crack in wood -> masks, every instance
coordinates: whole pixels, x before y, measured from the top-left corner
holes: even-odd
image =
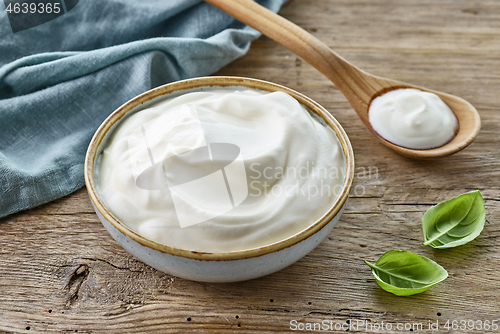
[[[319,311],[311,311],[304,315],[306,317],[310,315],[314,315],[315,314],[325,316],[338,316],[337,314],[333,312]]]
[[[77,211],[73,212],[52,212],[46,213],[43,215],[54,216],[65,216],[84,215],[90,215],[95,216],[95,211]],[[98,221],[97,222],[98,224]]]
[[[257,309],[261,311],[272,312],[277,312],[292,313],[297,311],[295,311],[286,309],[268,308],[259,308]],[[252,308],[246,308],[250,310]]]
[[[116,269],[129,271],[132,272],[137,273],[141,273],[145,271],[143,270],[134,270],[128,267],[120,267],[112,263],[107,260],[99,258],[82,258],[82,259],[90,261],[96,261],[103,262]]]

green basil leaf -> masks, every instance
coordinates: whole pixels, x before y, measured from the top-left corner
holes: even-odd
[[[440,203],[430,208],[424,215],[422,219],[422,226],[424,241],[424,245],[442,249],[454,247],[464,244],[474,239],[480,234],[484,227],[485,221],[485,209],[483,197],[479,191],[472,191]]]
[[[445,279],[448,275],[447,271],[441,266],[435,262],[427,258],[408,251],[394,250],[390,250],[382,255],[374,264],[364,261],[372,270],[372,272],[379,286],[384,290],[399,296],[407,296],[423,292]]]

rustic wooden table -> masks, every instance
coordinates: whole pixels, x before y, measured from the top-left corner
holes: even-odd
[[[292,266],[264,278],[233,284],[212,284],[192,282],[156,271],[130,256],[109,235],[97,219],[84,189],[50,204],[0,220],[0,332],[41,332],[45,331],[91,333],[153,332],[184,333],[285,332],[324,321],[339,332],[408,332],[426,332],[439,326],[439,332],[484,332],[478,325],[500,319],[500,248],[499,244],[500,194],[500,111],[500,1],[494,0],[370,0],[292,0],[282,8],[281,14],[308,30],[350,61],[369,72],[455,94],[468,100],[478,108],[482,118],[482,130],[473,144],[454,156],[434,161],[415,161],[397,155],[374,140],[339,91],[312,67],[281,46],[264,37],[255,42],[247,55],[223,69],[217,74],[254,77],[282,84],[301,92],[323,105],[341,122],[350,137],[356,158],[356,176],[347,209],[329,237],[307,256]],[[420,224],[421,216],[431,205],[475,188],[481,190],[486,202],[487,223],[481,235],[473,242],[455,249],[440,251],[423,246]],[[380,289],[363,260],[374,261],[388,249],[406,249],[434,259],[448,270],[449,278],[427,292],[409,297],[397,297]],[[445,329],[446,322],[459,326],[462,320],[474,320],[474,330]]]

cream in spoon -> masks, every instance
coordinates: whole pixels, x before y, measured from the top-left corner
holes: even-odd
[[[388,92],[374,99],[371,103],[369,109],[369,121],[373,129],[381,136],[385,139],[397,145],[408,148],[415,149],[429,149],[439,147],[450,141],[454,136],[458,127],[458,122],[453,112],[437,95],[416,89],[398,89]]]

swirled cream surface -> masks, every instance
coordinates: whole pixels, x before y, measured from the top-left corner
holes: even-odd
[[[426,149],[435,148],[443,145],[450,141],[455,135],[458,125],[457,119],[451,110],[437,95],[415,89],[398,89],[388,92],[374,99],[370,105],[369,112],[369,121],[373,129],[380,135],[387,140],[397,145],[414,149]]]
[[[300,104],[287,93],[215,88],[207,90],[192,92],[164,100],[134,113],[121,121],[109,136],[97,162],[96,175],[99,192],[106,205],[118,219],[145,237],[166,245],[189,250],[212,252],[245,250],[270,244],[291,236],[305,229],[322,216],[332,204],[340,191],[345,173],[345,159],[335,133],[315,118]]]

